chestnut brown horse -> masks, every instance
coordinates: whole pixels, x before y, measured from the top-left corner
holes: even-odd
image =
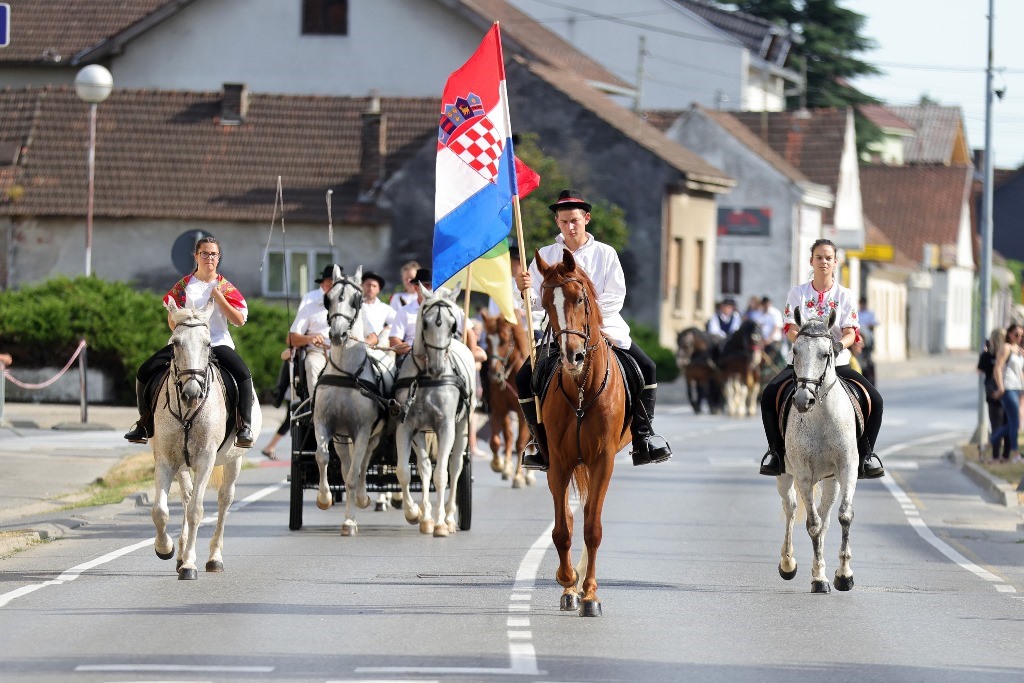
[[[536,264],[543,277],[541,303],[547,313],[558,356],[558,366],[540,408],[540,414],[546,429],[550,465],[547,475],[555,516],[552,539],[559,558],[556,580],[564,589],[560,604],[563,611],[579,609],[580,616],[601,616],[601,605],[597,595],[596,564],[598,549],[602,540],[602,509],[613,470],[615,455],[631,442],[631,435],[626,418],[626,393],[624,380],[609,342],[601,333],[602,320],[595,288],[588,276],[577,266],[571,253],[566,250],[560,263],[547,264],[536,252]],[[574,568],[571,559],[573,517],[569,497],[570,479],[576,486],[583,508],[585,546],[579,566]],[[580,584],[580,573],[585,564],[586,574]]]
[[[526,484],[535,484],[536,478],[532,471],[524,469],[519,455],[524,449],[529,439],[529,431],[519,403],[514,377],[525,361],[529,350],[528,332],[523,325],[510,323],[500,314],[493,316],[481,311],[487,343],[488,361],[487,365],[490,436],[489,443],[492,453],[491,469],[501,473],[504,480],[512,480],[512,488],[520,488]],[[512,413],[518,417],[517,434],[513,437]]]

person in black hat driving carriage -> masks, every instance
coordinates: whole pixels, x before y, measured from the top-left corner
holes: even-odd
[[[625,277],[616,251],[610,246],[598,241],[586,231],[592,207],[576,189],[566,189],[561,192],[557,201],[550,205],[560,232],[554,243],[539,249],[540,256],[547,262],[561,261],[563,249],[571,252],[577,264],[592,280],[598,295],[603,322],[602,331],[618,347],[624,349],[639,365],[645,383],[639,400],[634,402],[632,458],[635,466],[661,462],[671,457],[672,452],[667,440],[653,433],[652,422],[655,407],[657,383],[655,364],[639,346],[631,340],[629,327],[620,314],[626,292]],[[532,365],[528,358],[515,378],[521,406],[533,437],[523,454],[524,468],[546,471],[548,465],[546,438],[543,425],[538,424],[536,403],[531,386]],[[523,271],[516,276],[516,282],[523,296],[531,296],[531,306],[539,306],[542,279],[534,259],[527,271]]]

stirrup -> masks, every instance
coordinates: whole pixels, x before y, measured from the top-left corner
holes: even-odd
[[[883,477],[885,474],[884,467],[879,457],[874,453],[870,453],[859,466],[858,479],[875,479]],[[877,462],[877,466],[873,465],[872,461]]]
[[[785,473],[784,458],[780,455],[770,448],[763,457],[762,459],[759,473],[766,476],[779,476]]]
[[[148,444],[148,436],[140,418],[124,436],[125,439],[132,443],[141,444]]]
[[[241,448],[251,448],[253,445],[253,439],[251,429],[248,425],[244,425],[237,430],[233,444],[235,446]]]
[[[536,441],[532,440],[527,443],[522,454],[522,464],[525,469],[540,471],[548,471],[549,464],[542,454]]]
[[[634,466],[638,466],[663,462],[671,458],[672,454],[671,448],[666,439],[656,434],[652,434],[648,436],[641,437],[639,447],[635,440],[631,454]],[[663,446],[652,446],[651,439],[656,438],[660,439],[665,442]]]

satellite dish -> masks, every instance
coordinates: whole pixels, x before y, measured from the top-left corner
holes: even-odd
[[[172,247],[171,259],[176,271],[182,274],[191,273],[194,269],[195,265],[194,256],[196,243],[204,237],[213,237],[212,233],[201,230],[190,230],[180,235],[175,241]]]

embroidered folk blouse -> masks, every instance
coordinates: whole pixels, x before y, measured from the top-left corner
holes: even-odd
[[[812,318],[827,319],[831,311],[837,311],[836,321],[831,329],[833,337],[838,340],[843,337],[843,329],[852,327],[856,330],[859,340],[859,323],[856,304],[856,298],[850,290],[836,282],[828,291],[818,292],[810,281],[795,286],[790,290],[783,315],[784,321],[784,332],[788,332],[790,328],[796,324],[794,312],[796,308],[800,309],[801,320],[805,322]],[[836,358],[836,365],[849,365],[851,356],[850,349],[846,349]],[[792,364],[792,349],[787,351],[787,362]]]

